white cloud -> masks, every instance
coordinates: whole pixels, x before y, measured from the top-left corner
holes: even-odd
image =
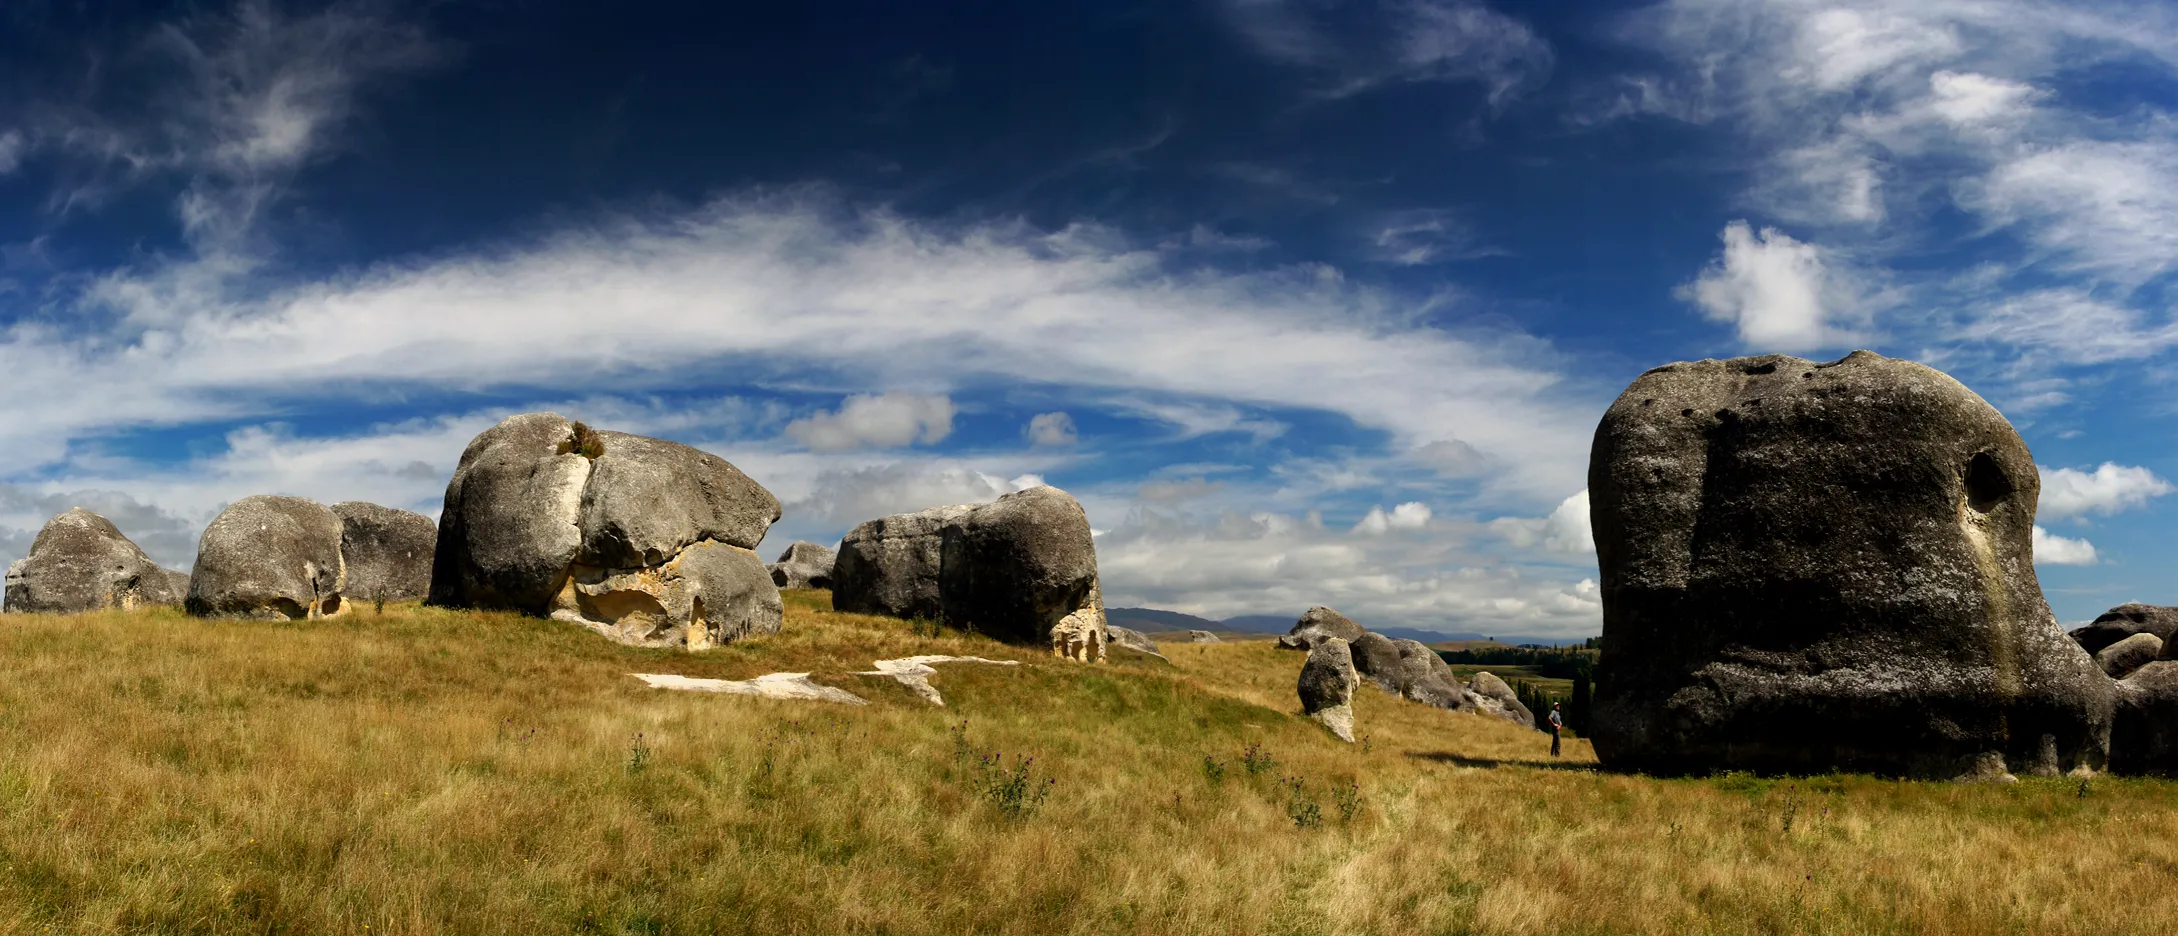
[[[1375,506],[1351,529],[1354,533],[1372,536],[1380,536],[1394,530],[1413,531],[1426,528],[1432,516],[1432,509],[1422,502],[1408,502],[1398,504],[1388,513],[1379,506]]]
[[[1852,292],[1826,264],[1821,250],[1768,227],[1756,233],[1745,221],[1733,221],[1722,231],[1723,254],[1692,282],[1679,288],[1679,295],[1696,303],[1709,318],[1735,324],[1742,344],[1764,351],[1807,351],[1857,340],[1856,334],[1838,327],[1839,322],[1859,315]]]
[[[1590,498],[1588,490],[1584,489],[1562,501],[1548,516],[1540,518],[1502,517],[1490,522],[1487,527],[1515,548],[1528,549],[1539,546],[1547,552],[1574,555],[1593,555],[1596,550],[1590,518]]]
[[[2178,322],[2150,323],[2146,311],[2101,299],[2084,290],[2067,287],[2003,294],[1968,310],[1959,336],[1973,340],[1990,341],[2046,354],[2068,364],[2089,365],[2153,357],[2178,344]]]
[[[1228,21],[1263,56],[1320,73],[1327,83],[1320,93],[1333,98],[1352,95],[1389,82],[1449,81],[1478,83],[1487,88],[1492,102],[1500,102],[1542,82],[1555,62],[1550,45],[1526,25],[1480,3],[1457,0],[1386,0],[1352,5],[1344,9],[1307,0],[1223,0]]]
[[[1484,473],[1488,466],[1488,457],[1471,445],[1455,438],[1433,440],[1415,449],[1414,458],[1446,478],[1472,477]]]
[[[895,448],[917,443],[928,445],[940,442],[950,434],[955,408],[948,396],[893,392],[880,395],[856,395],[848,397],[837,412],[825,411],[788,423],[783,432],[813,451],[831,452],[865,448]]]
[[[2068,538],[2051,534],[2039,525],[2032,527],[2032,547],[2036,565],[2094,565],[2099,561],[2095,547],[2085,539]]]
[[[2084,141],[2031,149],[2026,154],[2002,162],[1977,184],[1966,188],[1963,203],[1987,216],[1994,224],[2025,225],[2025,237],[2070,268],[2104,274],[2123,284],[2137,284],[2172,269],[2178,262],[2178,136],[2128,142]]]
[[[2043,518],[2060,518],[2091,514],[2108,515],[2143,506],[2154,498],[2170,494],[2178,489],[2146,468],[2105,462],[2092,472],[2069,468],[2050,468],[2040,465],[2041,486],[2038,513]]]
[[[1034,415],[1024,429],[1024,434],[1032,444],[1040,446],[1070,446],[1078,443],[1078,434],[1074,421],[1068,413],[1062,411]]]
[[[19,167],[26,148],[26,139],[20,131],[12,129],[0,134],[0,176],[14,173]]]
[[[2020,118],[2042,94],[2031,85],[1978,74],[1938,71],[1930,76],[1932,97],[1930,107],[1941,118],[1954,124],[1978,124]]]

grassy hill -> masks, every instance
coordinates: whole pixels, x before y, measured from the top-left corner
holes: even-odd
[[[2033,781],[2003,786],[1902,783],[1846,775],[1780,782],[1740,776],[1675,781],[1595,772],[1585,744],[1554,763],[1543,735],[1483,717],[1430,710],[1364,688],[1356,700],[1362,745],[1342,745],[1294,713],[1299,655],[1261,642],[1169,646],[1170,663],[1126,652],[1114,664],[1090,668],[960,635],[918,636],[906,622],[832,613],[822,592],[791,593],[785,634],[700,654],[628,649],[557,622],[403,607],[307,625],[197,621],[169,612],[0,617],[0,932],[411,933],[1821,933],[2160,932],[2177,913],[2178,823],[2170,783],[2149,780]],[[872,701],[864,707],[651,690],[629,672],[744,678],[781,670],[838,673],[917,652],[1020,658],[1027,666],[940,665],[943,710],[875,677],[821,677]]]

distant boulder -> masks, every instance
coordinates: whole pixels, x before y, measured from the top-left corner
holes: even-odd
[[[910,618],[943,619],[947,624],[1015,644],[1052,644],[1055,654],[1078,660],[1099,660],[1109,639],[1098,583],[1094,545],[1086,515],[1074,497],[1055,487],[1041,486],[1006,495],[989,504],[944,507],[868,521],[844,537],[833,569],[833,599],[836,610]]]
[[[775,497],[724,459],[679,443],[592,428],[549,412],[512,416],[476,437],[464,452],[446,491],[428,601],[434,605],[514,610],[574,623],[631,645],[697,649],[779,630],[783,609],[769,571],[753,550],[781,512]]]
[[[1359,675],[1385,692],[1397,696],[1402,692],[1401,656],[1399,647],[1390,639],[1378,634],[1360,629],[1357,624],[1355,636],[1347,639],[1355,670]],[[1316,631],[1307,636],[1312,643],[1327,639],[1322,631]]]
[[[1326,637],[1337,637],[1350,643],[1366,631],[1362,626],[1329,607],[1315,606],[1305,612],[1285,637],[1279,639],[1280,648],[1302,650],[1311,649],[1315,643]]]
[[[833,567],[836,561],[836,553],[832,549],[813,543],[798,541],[789,546],[768,569],[776,587],[783,588],[812,589],[831,589]]]
[[[1359,682],[1348,644],[1342,639],[1331,637],[1317,641],[1311,649],[1299,675],[1297,690],[1305,714],[1322,724],[1336,736],[1350,743],[1354,741],[1354,717],[1351,707],[1353,694]]]
[[[10,566],[6,573],[4,608],[9,613],[73,614],[111,608],[128,609],[142,606],[179,604],[186,592],[187,576],[161,568],[104,517],[80,507],[53,517],[39,532],[28,555]],[[181,589],[176,590],[175,577],[179,576]]]
[[[2167,644],[2178,630],[2178,607],[2156,606],[2137,603],[2127,603],[2106,611],[2089,624],[2072,630],[2069,635],[2090,654],[2095,654],[2115,643],[2137,634],[2150,633]]]
[[[333,504],[331,508],[342,524],[342,555],[348,577],[344,593],[353,600],[378,602],[421,600],[429,593],[438,530],[430,518],[416,513],[365,502],[350,501]]]
[[[2111,644],[2096,653],[2094,659],[2097,665],[2113,679],[2124,679],[2145,665],[2158,659],[2165,649],[2164,642],[2153,633],[2141,632]]]
[[[1643,373],[1613,404],[1598,425],[1589,464],[1591,515],[1601,574],[1604,636],[1589,733],[1599,759],[1610,766],[1673,773],[1734,769],[1793,773],[1838,770],[1923,777],[1956,777],[2021,771],[2047,775],[2104,763],[2110,722],[2112,683],[2057,625],[2034,578],[2032,538],[2039,481],[2033,456],[2005,418],[1973,392],[1934,368],[1861,351],[1826,365],[1781,355],[1672,364]]]
[[[1469,691],[1476,700],[1478,710],[1504,719],[1522,727],[1533,728],[1539,727],[1534,714],[1520,701],[1516,692],[1500,678],[1486,671],[1476,673],[1469,685]]]
[[[184,608],[194,616],[287,620],[317,619],[342,614],[349,610],[344,596],[345,574],[342,556],[342,522],[328,507],[304,498],[258,495],[236,501],[219,514],[202,534]]]
[[[1188,631],[1192,643],[1218,643],[1222,642],[1221,638],[1213,632],[1198,629]]]

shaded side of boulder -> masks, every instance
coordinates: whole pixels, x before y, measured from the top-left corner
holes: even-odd
[[[1396,696],[1402,693],[1401,651],[1392,640],[1374,632],[1361,631],[1347,641],[1355,669],[1359,675],[1385,692]],[[1308,637],[1312,642],[1326,639],[1319,630]]]
[[[876,519],[857,526],[843,538],[835,562],[832,585],[835,610],[910,619],[938,620],[945,613],[939,585],[947,530],[976,508],[972,506],[949,506]]]
[[[258,495],[237,500],[220,513],[202,534],[184,608],[190,615],[281,620],[315,619],[345,613],[341,520],[328,507],[303,498]]]
[[[1949,778],[2006,768],[2043,774],[2100,766],[2107,752],[2112,686],[2085,652],[2056,625],[2034,576],[2031,538],[2039,481],[2033,457],[2003,415],[1957,381],[1925,365],[1857,352],[1827,365],[1781,355],[1668,365],[1643,374],[1614,402],[1597,429],[1590,461],[1591,517],[1602,575],[1603,641],[1590,733],[1600,760],[1612,766],[1670,773],[1734,769],[1782,772],[1858,771]]]
[[[1352,696],[1359,682],[1348,644],[1342,639],[1333,637],[1321,640],[1312,647],[1299,675],[1297,690],[1305,714],[1322,724],[1336,736],[1350,743],[1354,741],[1354,716],[1351,708]]]
[[[1448,710],[1465,710],[1474,706],[1473,696],[1453,675],[1448,664],[1432,649],[1414,639],[1393,640],[1398,657],[1399,694],[1411,701]]]
[[[2109,767],[2114,773],[2178,775],[2178,661],[2163,660],[2149,663],[2115,684],[2115,709],[2110,741]]]
[[[775,586],[781,588],[814,589],[831,589],[833,569],[837,558],[835,551],[821,545],[798,540],[789,546],[769,568]]]
[[[2106,611],[2089,624],[2072,630],[2069,635],[2090,654],[2098,653],[2112,644],[2140,633],[2152,634],[2167,644],[2178,630],[2178,607],[2148,605],[2139,603],[2127,603]]]
[[[1099,591],[1094,543],[1086,513],[1072,496],[1052,486],[1038,486],[1003,496],[996,501],[976,507],[951,527],[952,532],[943,538],[940,589],[944,617],[949,624],[1019,645],[1051,641],[1054,628],[1080,611],[1082,626],[1100,633],[1105,626]]]
[[[1279,646],[1285,649],[1308,650],[1325,637],[1337,637],[1350,643],[1366,631],[1362,626],[1331,608],[1316,605],[1305,612],[1286,636],[1280,638]]]
[[[129,609],[141,606],[180,604],[185,593],[174,589],[171,574],[157,565],[105,517],[77,507],[54,517],[41,530],[27,555],[9,567],[5,582],[4,609],[11,613],[73,614],[112,608]]]
[[[1476,673],[1468,687],[1475,699],[1479,710],[1527,728],[1538,728],[1534,714],[1520,701],[1516,692],[1500,678],[1486,671]]]
[[[749,637],[777,634],[783,622],[783,604],[767,568],[755,551],[708,540],[681,549],[661,565],[624,570],[607,570],[578,565],[551,609],[552,618],[580,625],[628,645],[699,650]]]
[[[333,504],[331,509],[342,523],[342,556],[348,576],[344,594],[357,601],[406,601],[422,599],[429,594],[438,530],[430,518],[412,512],[364,502],[349,501]]]
[[[2124,679],[2143,666],[2158,659],[2164,651],[2164,641],[2152,633],[2141,631],[2107,646],[2093,656],[2096,664],[2113,679]]]

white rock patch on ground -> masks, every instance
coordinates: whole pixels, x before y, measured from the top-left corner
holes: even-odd
[[[856,705],[867,704],[867,700],[840,689],[815,683],[808,673],[775,673],[743,681],[697,678],[668,674],[639,674],[630,674],[654,688],[746,695],[768,698],[837,702]],[[1019,665],[1017,661],[1003,661],[972,657],[922,655],[903,659],[875,661],[876,669],[852,674],[891,677],[936,706],[944,706],[943,698],[927,680],[936,673],[931,663],[971,662],[1005,666]]]

